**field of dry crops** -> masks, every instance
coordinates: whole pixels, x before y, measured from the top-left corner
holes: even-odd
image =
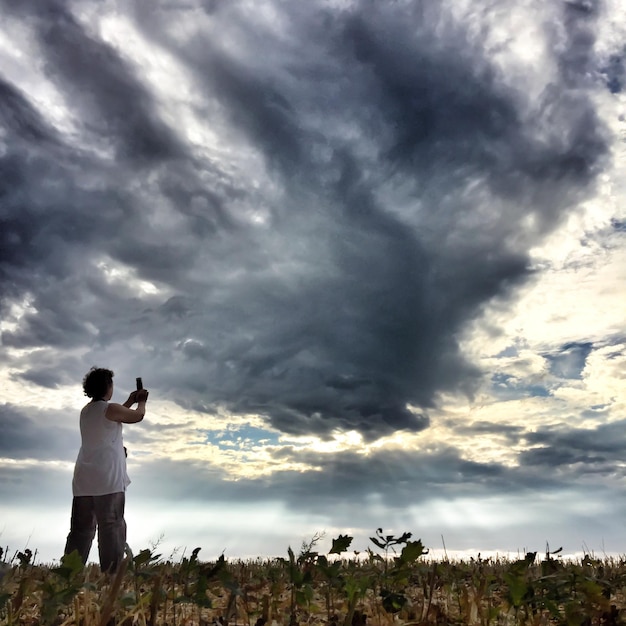
[[[202,562],[197,549],[176,563],[164,559],[154,550],[144,550],[134,556],[128,549],[126,559],[114,577],[101,574],[96,566],[83,567],[76,553],[63,558],[59,566],[50,567],[34,564],[31,551],[18,552],[10,559],[0,552],[0,625],[68,625],[95,626],[113,624],[151,626],[161,625],[286,626],[414,626],[436,624],[533,624],[559,624],[574,626],[626,624],[626,560],[584,558],[577,562],[561,561],[555,553],[539,556],[533,552],[518,560],[483,559],[430,561],[420,541],[412,541],[410,532],[400,536],[386,535],[378,528],[369,549],[362,554],[348,553],[352,538],[341,535],[333,540],[329,554],[317,553],[315,540],[303,545],[298,555],[289,548],[284,558],[240,562]]]

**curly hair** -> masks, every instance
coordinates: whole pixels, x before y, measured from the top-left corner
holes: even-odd
[[[111,370],[103,368],[98,368],[93,366],[85,376],[83,380],[83,389],[85,395],[93,399],[100,399],[106,394],[114,376],[114,372]]]

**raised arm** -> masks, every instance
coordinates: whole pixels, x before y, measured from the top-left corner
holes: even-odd
[[[105,415],[107,419],[115,422],[128,423],[137,423],[143,420],[146,408],[146,403],[148,396],[148,391],[144,389],[132,393],[124,404],[112,403],[108,404]],[[131,410],[130,406],[137,401],[137,407]]]

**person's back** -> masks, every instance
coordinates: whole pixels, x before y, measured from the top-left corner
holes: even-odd
[[[126,457],[122,437],[122,423],[133,424],[143,420],[148,391],[142,388],[132,392],[123,404],[109,402],[113,393],[113,371],[94,367],[88,372],[83,381],[84,394],[92,399],[81,411],[80,419],[81,445],[76,462],[72,484],[73,497],[70,527],[64,553],[68,554],[76,550],[85,564],[88,557],[97,527],[100,564],[103,571],[110,572],[115,570],[123,558],[126,539],[126,523],[124,518],[125,492],[130,482],[126,470]],[[137,409],[129,408],[136,403]]]
[[[76,463],[73,481],[73,494],[77,496],[94,496],[124,491],[130,483],[126,470],[126,461],[123,444],[122,433],[122,423],[109,420],[105,415],[109,403],[105,399],[88,403],[82,410],[80,418],[81,446]]]

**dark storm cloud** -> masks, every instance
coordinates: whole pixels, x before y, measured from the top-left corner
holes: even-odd
[[[576,475],[599,473],[609,476],[623,476],[622,462],[626,451],[626,436],[624,432],[624,419],[607,424],[602,424],[592,429],[557,427],[540,429],[524,436],[530,444],[536,446],[521,453],[520,461],[524,466],[549,468]]]
[[[28,393],[33,388],[31,384],[37,385],[49,389],[56,389],[62,386],[76,386],[77,394],[82,392],[80,385],[82,381],[74,378],[72,373],[81,370],[83,364],[79,358],[69,355],[59,355],[53,351],[38,354],[35,361],[31,356],[15,357],[10,360],[11,365],[18,371],[10,376],[22,385],[24,391]]]
[[[16,465],[0,465],[0,513],[4,513],[3,508],[8,512],[14,512],[16,508],[25,505],[29,507],[35,506],[39,510],[35,517],[38,522],[46,519],[45,515],[42,516],[42,507],[48,507],[46,511],[51,511],[61,503],[68,508],[68,516],[71,503],[72,468],[61,468],[57,465],[26,464],[16,471]],[[13,528],[14,534],[20,534],[26,529],[22,528]],[[8,530],[0,526],[0,532]],[[33,519],[29,518],[28,525]]]
[[[442,6],[363,3],[341,10],[314,3],[280,4],[281,26],[260,22],[239,3],[211,3],[211,11],[176,10],[139,2],[126,10],[148,42],[174,56],[194,86],[194,111],[218,138],[220,151],[204,151],[187,141],[183,122],[171,129],[159,116],[155,96],[127,55],[103,40],[60,3],[39,4],[4,1],[5,8],[32,33],[47,74],[75,116],[79,141],[54,129],[24,91],[6,81],[2,123],[20,141],[5,148],[3,219],[7,227],[3,290],[17,300],[28,292],[31,306],[17,329],[2,333],[5,346],[84,347],[87,368],[97,359],[123,359],[122,374],[130,379],[138,369],[155,390],[188,408],[260,413],[282,432],[327,435],[336,429],[356,429],[371,439],[398,429],[419,430],[429,425],[427,412],[443,389],[472,393],[480,374],[460,353],[458,339],[466,324],[494,297],[506,298],[529,276],[528,253],[590,189],[606,154],[606,138],[587,88],[597,10],[563,5],[561,13],[545,13],[562,37],[552,53],[558,72],[535,101],[523,83],[536,69],[514,82],[492,60],[482,42]],[[107,280],[101,268],[102,260],[134,269],[133,279]],[[34,362],[22,375],[48,385],[57,380]],[[176,22],[191,16],[199,24],[182,43]],[[149,296],[138,291],[132,280],[149,279],[163,292]],[[126,354],[133,340],[140,350]],[[101,153],[112,147],[115,159]],[[82,376],[76,363],[71,376]]]
[[[29,214],[28,206],[19,196],[24,193],[30,182],[31,174],[28,169],[35,171],[43,165],[38,159],[29,167],[29,147],[36,145],[54,154],[58,146],[56,132],[30,103],[26,95],[14,85],[0,76],[0,124],[3,131],[3,148],[0,158],[1,169],[0,186],[0,196],[2,200],[0,211],[0,266],[2,300],[5,304],[8,297],[17,293],[22,285],[15,285],[13,272],[9,268],[21,268],[29,263],[32,251],[28,250],[27,244],[32,240],[37,225]]]
[[[151,460],[147,457],[130,473],[141,493],[166,498],[173,496],[191,500],[227,503],[245,502],[251,505],[265,501],[282,502],[292,510],[303,512],[353,510],[374,501],[393,510],[419,505],[434,499],[453,500],[459,498],[497,497],[536,491],[549,492],[568,485],[568,481],[558,480],[541,469],[525,466],[517,468],[506,467],[494,462],[465,460],[459,450],[445,446],[432,451],[389,449],[363,454],[350,451],[319,453],[289,447],[273,448],[276,462],[295,462],[298,468],[275,471],[269,476],[240,477],[235,481],[229,480],[225,469],[208,462]],[[576,483],[573,475],[570,484]],[[160,476],[156,483],[154,476]]]
[[[611,225],[614,230],[618,232],[626,232],[626,220],[620,220],[616,218],[612,218],[611,221]]]
[[[76,419],[68,420],[68,416],[61,411],[54,411],[30,410],[28,413],[13,404],[0,404],[0,457],[6,458],[19,459],[61,460],[70,461],[75,458],[79,438],[76,433]]]
[[[114,49],[88,32],[68,9],[65,3],[52,0],[41,5],[30,2],[17,2],[7,0],[3,4],[33,25],[45,64],[46,73],[61,87],[68,105],[74,109],[87,128],[92,140],[102,142],[103,146],[113,143],[119,158],[129,158],[139,167],[144,160],[154,161],[174,156],[181,151],[175,136],[154,112],[152,99],[135,76],[129,64]]]
[[[57,138],[53,128],[48,125],[36,109],[31,105],[26,96],[12,84],[0,78],[0,117],[4,129],[15,134],[14,139],[34,143],[44,143],[55,142]],[[5,184],[9,183],[11,179],[5,180]]]
[[[480,422],[457,430],[459,435],[477,436],[487,434],[507,437],[512,446],[537,446],[519,453],[518,464],[504,465],[496,461],[464,458],[463,451],[444,444],[428,450],[415,447],[409,450],[387,447],[364,453],[355,451],[317,452],[294,446],[269,445],[273,459],[278,463],[295,463],[298,469],[283,469],[266,476],[240,477],[235,481],[229,480],[226,469],[209,462],[150,460],[147,456],[131,474],[136,481],[138,498],[149,496],[167,498],[168,494],[192,501],[208,501],[225,506],[231,503],[283,502],[290,510],[315,514],[325,512],[346,525],[353,525],[355,512],[364,512],[376,505],[390,515],[418,506],[427,516],[429,503],[438,500],[453,502],[460,499],[478,499],[486,497],[496,500],[527,495],[531,501],[539,494],[546,496],[568,490],[583,494],[587,488],[585,478],[602,475],[604,487],[608,488],[610,481],[621,481],[623,472],[619,468],[624,452],[623,422],[604,426],[595,430],[556,428],[545,428],[533,433],[520,428]]]
[[[13,333],[4,333],[2,339],[4,346],[54,346],[58,348],[89,344],[91,337],[85,326],[88,317],[89,293],[92,289],[101,297],[106,295],[105,284],[95,287],[92,264],[104,241],[120,228],[120,221],[124,214],[124,200],[113,186],[105,191],[99,188],[103,182],[93,183],[106,173],[94,169],[102,167],[86,150],[69,148],[62,135],[45,122],[41,114],[28,102],[26,95],[8,81],[1,80],[0,124],[4,132],[3,150],[0,156],[0,224],[0,275],[2,279],[0,309],[4,319],[8,319],[8,308],[14,298],[21,306],[25,297],[34,307],[25,315],[21,329]]]
[[[626,69],[624,65],[624,61],[626,57],[626,47],[621,50],[619,54],[614,54],[610,56],[606,64],[601,70],[602,73],[606,81],[606,85],[610,92],[616,94],[621,93],[624,87],[624,83],[626,78]]]
[[[341,452],[334,454],[319,454],[286,448],[281,451],[279,458],[309,464],[314,468],[296,483],[288,471],[273,478],[272,483],[273,487],[301,498],[306,494],[310,500],[324,500],[330,495],[338,499],[348,492],[355,501],[377,494],[385,504],[396,506],[403,502],[426,500],[435,496],[452,497],[471,492],[475,494],[505,492],[510,488],[512,476],[502,467],[496,463],[468,461],[462,458],[457,449],[444,447],[435,452],[417,452],[413,450],[382,450],[365,455],[352,452]],[[523,489],[523,481],[519,480],[517,488]],[[463,476],[463,486],[458,485]]]
[[[453,428],[456,434],[472,436],[481,435],[499,435],[507,438],[512,443],[518,443],[520,438],[524,432],[524,428],[521,426],[483,421],[477,421],[467,425],[449,422],[447,426]]]

